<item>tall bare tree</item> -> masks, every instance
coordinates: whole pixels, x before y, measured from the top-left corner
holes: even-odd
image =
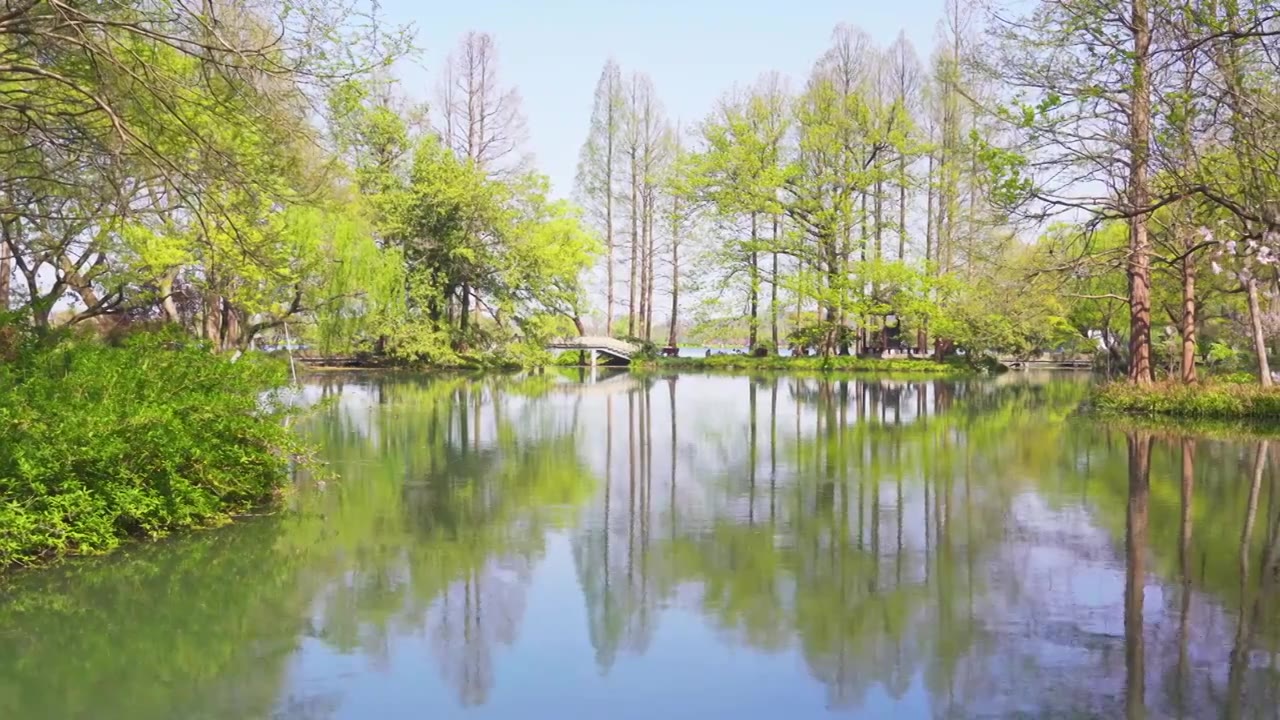
[[[522,149],[528,137],[518,90],[502,86],[499,74],[500,65],[496,43],[488,33],[468,32],[444,62],[438,90],[440,133],[449,147],[458,155],[470,160],[487,173],[495,175],[522,170],[529,160]]]
[[[629,256],[630,278],[628,289],[628,335],[651,337],[655,282],[654,273],[657,248],[654,234],[659,186],[669,154],[670,130],[663,117],[663,110],[650,78],[644,74],[634,74],[627,80],[626,87],[623,139],[623,151],[630,194],[629,205],[631,232]]]
[[[919,98],[921,82],[921,69],[919,60],[912,45],[903,32],[901,33],[887,51],[887,59],[894,100],[893,111],[900,116],[899,136],[896,140],[897,160],[897,173],[894,179],[898,187],[898,238],[897,259],[901,261],[906,259],[908,235],[908,197],[913,184],[909,169],[915,158],[915,147],[919,142],[916,137],[917,129],[911,120],[920,107]]]
[[[626,107],[621,70],[612,59],[606,63],[596,87],[590,129],[581,151],[577,173],[576,188],[582,202],[592,212],[602,216],[606,247],[606,334],[612,334],[615,309],[615,249],[614,204],[621,172],[620,157]]]

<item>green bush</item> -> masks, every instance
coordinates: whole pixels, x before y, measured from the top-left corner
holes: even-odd
[[[1093,404],[1098,409],[1111,412],[1211,419],[1280,419],[1280,389],[1264,389],[1258,385],[1228,384],[1213,383],[1200,385],[1163,384],[1141,387],[1126,383],[1112,383],[1098,387],[1093,394]]]
[[[1247,372],[1233,372],[1220,375],[1212,375],[1212,382],[1222,384],[1245,385],[1256,385],[1258,382],[1258,377],[1251,373]]]
[[[637,350],[633,357],[640,359],[652,359],[658,357],[660,349],[656,343],[650,340],[635,336],[623,336],[621,340],[635,346]]]
[[[96,553],[111,549],[127,536],[154,537],[176,530],[211,525],[272,500],[282,485],[295,444],[285,421],[286,406],[266,390],[283,384],[285,369],[278,363],[246,355],[236,363],[179,334],[144,334],[124,339],[118,347],[91,341],[67,341],[52,345],[27,339],[0,370],[0,568],[68,554]]]
[[[581,360],[579,352],[573,351],[560,352],[555,358],[553,364],[560,367],[577,367],[586,363]],[[588,357],[587,362],[590,362]]]

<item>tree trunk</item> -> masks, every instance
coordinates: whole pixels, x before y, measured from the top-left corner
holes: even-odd
[[[677,343],[678,310],[679,306],[679,241],[676,235],[676,223],[673,222],[672,251],[671,293],[672,297],[668,337],[668,347],[676,347]]]
[[[1148,222],[1145,209],[1149,203],[1148,179],[1150,119],[1150,80],[1148,74],[1150,37],[1150,20],[1147,0],[1132,0],[1133,61],[1130,124],[1130,172],[1128,192],[1129,211],[1134,214],[1130,219],[1128,272],[1130,297],[1130,381],[1142,385],[1149,384],[1154,380],[1151,362],[1151,314]]]
[[[1251,275],[1246,282],[1248,301],[1252,330],[1252,337],[1256,354],[1261,387],[1270,388],[1273,384],[1267,354],[1267,350],[1262,322],[1258,291],[1256,278]]]
[[[223,306],[221,297],[216,292],[210,292],[205,295],[204,301],[203,336],[205,340],[216,344],[220,342],[220,330],[222,325],[221,312]]]
[[[927,195],[926,210],[925,255],[926,274],[930,274],[930,263],[935,261],[935,252],[934,237],[935,229],[934,218],[935,192],[934,188],[935,170],[935,163],[934,154],[930,152],[928,158],[928,166],[926,178],[926,191]],[[917,333],[917,351],[922,354],[926,353],[928,349],[928,340],[927,321],[924,321]],[[932,293],[931,288],[928,292]]]
[[[9,310],[12,290],[12,267],[11,250],[7,242],[0,240],[0,313],[5,313]]]
[[[655,200],[653,191],[651,188],[647,209],[648,240],[646,256],[647,260],[648,297],[646,304],[647,311],[645,323],[645,339],[652,342],[652,332],[656,289],[656,269],[655,265],[656,251],[656,234],[654,230],[654,220]]]
[[[1147,537],[1150,470],[1151,437],[1143,433],[1131,433],[1127,436],[1129,481],[1126,529],[1125,638],[1126,682],[1126,706],[1129,710],[1128,717],[1140,717],[1145,704],[1144,592],[1145,586],[1145,558]]]
[[[867,224],[868,220],[868,193],[864,191],[861,195],[860,206],[860,261],[865,264],[868,259],[869,236]],[[853,354],[859,354],[863,352],[867,344],[867,330],[864,318],[858,318],[858,322]],[[868,289],[866,283],[862,282],[859,291],[865,298]],[[845,274],[849,274],[849,264],[846,260]],[[843,317],[841,325],[846,324]]]
[[[877,178],[875,182],[874,215],[875,228],[874,233],[875,244],[874,249],[874,258],[877,262],[883,260],[883,180],[880,176],[879,168],[877,168]]]
[[[751,232],[750,242],[751,246],[748,251],[750,288],[749,295],[749,331],[748,348],[753,351],[757,347],[758,336],[759,273],[757,248],[758,238],[758,213],[752,212],[750,216]]]
[[[175,268],[164,274],[160,281],[161,307],[165,315],[166,321],[170,323],[179,323],[180,317],[175,300],[173,296],[173,285],[179,269]]]
[[[634,148],[630,152],[631,182],[631,202],[630,213],[631,217],[630,274],[628,290],[628,325],[627,336],[635,337],[636,313],[637,247],[641,243],[639,225],[639,203],[638,178],[636,162],[636,152]]]
[[[470,319],[470,311],[471,291],[469,282],[464,282],[461,287],[460,308],[459,316],[460,338],[456,349],[463,351],[467,350]]]
[[[612,337],[614,330],[613,324],[615,299],[615,257],[613,215],[613,192],[614,124],[612,99],[610,97],[606,136],[605,179],[606,264],[606,276],[607,289],[605,337]]]
[[[926,211],[925,256],[926,264],[935,259],[934,245],[933,240],[935,231],[934,218],[934,200],[935,196],[934,183],[935,167],[934,155],[931,151],[928,160],[928,167],[926,179],[927,198]]]
[[[638,336],[645,336],[645,329],[648,312],[648,264],[647,259],[648,253],[649,225],[648,221],[649,209],[648,191],[641,193],[639,271],[639,287]]]
[[[780,219],[778,215],[774,215],[773,219],[772,238],[775,250],[772,254],[771,307],[771,337],[774,347],[776,353],[779,346],[778,282],[779,274],[777,249],[779,245]]]
[[[905,260],[907,236],[906,217],[907,187],[908,180],[906,156],[905,152],[900,152],[899,158],[899,238],[897,258],[900,262]]]
[[[238,310],[227,299],[222,298],[222,321],[220,329],[220,350],[226,351],[239,347],[242,331]]]
[[[1183,311],[1181,327],[1182,345],[1181,367],[1183,384],[1194,384],[1197,379],[1195,362],[1196,358],[1196,311],[1195,288],[1195,269],[1192,256],[1189,252],[1182,260],[1183,300]]]

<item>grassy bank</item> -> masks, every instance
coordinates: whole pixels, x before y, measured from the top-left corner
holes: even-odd
[[[64,555],[102,553],[130,537],[156,537],[173,531],[219,524],[232,516],[270,503],[283,485],[295,440],[283,421],[286,408],[265,398],[262,391],[283,384],[286,370],[280,364],[247,356],[234,363],[183,337],[141,335],[114,346],[95,341],[64,340],[56,343],[12,336],[0,348],[0,568],[32,564]]]
[[[1164,383],[1141,387],[1125,383],[1112,383],[1098,387],[1093,393],[1092,404],[1097,410],[1113,413],[1180,418],[1223,420],[1253,420],[1280,421],[1280,389],[1267,389],[1251,384],[1211,383],[1192,385]]]
[[[634,359],[632,365],[633,369],[646,370],[674,369],[679,370],[773,371],[863,372],[930,374],[958,374],[975,372],[968,365],[953,363],[940,363],[932,360],[899,358],[887,359],[844,356],[825,357],[785,357],[781,356],[755,357],[744,355],[717,355],[703,358],[674,358]]]

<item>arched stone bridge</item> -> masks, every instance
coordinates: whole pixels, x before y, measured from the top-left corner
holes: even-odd
[[[609,337],[599,336],[583,336],[557,340],[549,343],[548,350],[591,352],[591,365],[597,365],[597,356],[601,354],[625,364],[629,364],[633,356],[639,351],[638,347],[628,342]]]

